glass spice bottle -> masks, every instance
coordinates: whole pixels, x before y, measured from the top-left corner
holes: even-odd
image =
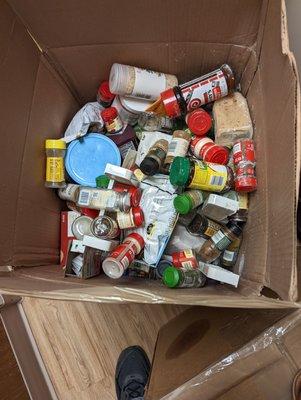
[[[173,186],[187,187],[193,189],[199,189],[207,191],[221,192],[229,190],[233,184],[233,171],[227,166],[205,162],[197,160],[190,160],[189,158],[179,157],[175,157],[170,170],[170,181]]]
[[[241,243],[242,241],[242,236],[240,236],[229,245],[224,251],[221,257],[221,261],[223,266],[229,268],[233,267],[235,264],[237,260]]]
[[[66,142],[62,140],[55,140],[49,139],[45,141],[46,155],[46,175],[45,186],[49,188],[63,188],[66,186],[65,177],[64,162],[64,158],[66,151]]]
[[[108,81],[103,81],[100,85],[97,94],[97,102],[105,108],[110,107],[115,97],[115,95],[110,92],[109,83]]]
[[[192,221],[186,228],[189,233],[194,236],[200,236],[205,238],[209,238],[213,236],[215,234],[221,229],[221,225],[200,214],[196,214],[195,218]]]
[[[106,215],[95,218],[91,224],[91,228],[93,235],[99,238],[104,239],[113,239],[120,235],[120,231],[117,222],[112,218],[109,216]]]
[[[235,223],[230,221],[226,226],[221,227],[221,229],[203,244],[198,253],[198,254],[202,261],[209,263],[217,259],[226,248],[242,234],[242,229]]]
[[[164,169],[169,172],[170,166],[176,156],[185,157],[187,153],[189,146],[191,138],[191,136],[188,131],[180,130],[176,130],[173,134],[172,140],[169,144],[167,153],[166,158],[164,164]]]
[[[94,188],[86,187],[81,187],[79,191],[77,206],[100,210],[113,211],[128,211],[130,208],[130,194],[126,192],[120,193],[116,192],[111,189]]]
[[[247,222],[248,214],[248,193],[239,193],[234,191],[230,191],[226,193],[222,196],[235,200],[239,201],[239,209],[236,213],[229,216],[229,220],[236,222],[240,224],[243,224]]]
[[[200,190],[189,190],[175,197],[173,202],[175,210],[180,214],[188,214],[188,213],[202,204],[204,200],[203,192]]]
[[[197,214],[198,209],[194,209],[187,214],[179,214],[178,221],[177,220],[178,224],[179,224],[187,228],[189,225],[193,220]]]
[[[153,132],[155,131],[159,131],[167,133],[171,133],[174,128],[174,121],[173,119],[166,116],[164,116],[158,115],[152,112],[144,112],[139,116],[138,123],[139,127],[144,131],[149,131]]]
[[[127,229],[141,226],[144,222],[144,215],[142,209],[139,207],[133,207],[127,212],[117,212],[117,219],[118,225],[120,229]]]
[[[116,108],[114,107],[110,107],[101,111],[101,116],[103,120],[108,134],[114,134],[120,132],[123,128],[123,123],[120,117]]]
[[[167,287],[172,288],[192,288],[203,287],[206,282],[206,277],[201,271],[197,269],[185,270],[178,269],[174,267],[169,267],[164,270],[163,276],[163,282]]]
[[[140,165],[140,169],[144,175],[152,176],[159,172],[159,171],[162,167],[168,150],[168,141],[164,139],[159,139],[161,140],[156,141],[153,145],[148,152],[146,156],[143,160]]]

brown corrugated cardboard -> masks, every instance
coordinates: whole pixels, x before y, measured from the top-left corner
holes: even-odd
[[[246,307],[300,307],[296,263],[296,192],[299,182],[299,119],[296,107],[299,103],[299,88],[294,61],[287,44],[284,8],[280,0],[213,1],[161,2],[134,1],[129,4],[119,1],[54,1],[10,0],[1,4],[1,59],[0,70],[1,108],[1,167],[5,173],[1,182],[1,216],[0,266],[22,267],[0,278],[0,291],[46,297],[109,301],[161,302]],[[223,285],[194,290],[169,290],[157,283],[127,280],[112,282],[105,277],[93,278],[87,285],[64,278],[58,264],[59,248],[59,215],[61,204],[53,191],[44,188],[44,140],[48,137],[61,137],[69,120],[82,103],[93,99],[100,81],[107,77],[111,64],[118,61],[144,66],[177,74],[182,82],[226,62],[232,65],[248,101],[255,128],[255,138],[257,149],[259,190],[251,197],[249,218],[238,267],[242,277],[240,287],[235,291]]]
[[[288,314],[276,312],[258,311],[228,310],[226,315],[223,310],[192,309],[177,317],[167,325],[159,332],[148,391],[146,396],[146,400],[196,400],[203,399],[210,400],[217,399],[224,400],[229,399],[288,400],[292,398],[293,380],[301,365],[300,341],[301,327],[301,317],[300,310]],[[185,353],[181,351],[181,338],[185,338]],[[198,326],[197,332],[193,329]]]

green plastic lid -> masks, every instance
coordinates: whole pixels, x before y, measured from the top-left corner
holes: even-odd
[[[110,178],[105,175],[101,175],[97,177],[96,178],[96,187],[101,188],[107,188],[109,184],[110,180]]]
[[[172,288],[176,287],[179,283],[180,279],[180,274],[178,270],[174,267],[169,267],[167,268],[166,268],[163,274],[163,283],[167,286],[171,288]]]
[[[190,161],[188,158],[182,157],[176,156],[178,157],[175,157],[172,163],[170,171],[170,181],[172,185],[176,186],[180,186],[185,187],[189,179],[190,173]]]
[[[174,203],[174,207],[179,214],[187,214],[191,211],[193,207],[193,203],[191,198],[189,195],[183,194],[182,195],[178,195],[174,200],[173,205]]]

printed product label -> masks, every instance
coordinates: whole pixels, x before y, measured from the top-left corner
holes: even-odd
[[[108,132],[109,133],[113,133],[120,132],[122,130],[123,126],[123,124],[118,115],[111,123],[105,123],[106,128]]]
[[[196,82],[188,87],[182,87],[182,93],[186,101],[187,105],[187,111],[189,112],[195,109],[200,107],[202,105],[216,100],[227,95],[228,91],[227,83],[223,72],[219,70],[214,74],[200,82]]]
[[[217,248],[222,251],[223,250],[227,248],[231,242],[231,241],[228,237],[224,235],[224,234],[221,230],[211,237],[211,239]]]
[[[170,156],[174,157],[179,156],[185,156],[188,150],[189,144],[190,143],[186,140],[182,138],[173,138],[169,145],[167,155],[167,157]]]
[[[235,253],[231,251],[225,250],[223,255],[223,259],[226,261],[231,262],[234,260],[235,254]]]
[[[130,228],[135,226],[131,217],[131,213],[117,212],[117,221],[120,229],[125,229]]]
[[[246,193],[239,193],[238,197],[239,205],[239,209],[246,209],[247,211],[248,207],[248,194]]]
[[[63,158],[61,157],[47,157],[46,170],[46,181],[49,182],[62,182],[65,180],[64,173],[64,167]]]
[[[197,189],[203,189],[203,190],[219,192],[225,188],[227,182],[228,174],[226,166],[216,164],[208,163],[204,163],[199,160],[195,166],[194,175],[191,183],[188,188]]]
[[[219,225],[214,223],[213,221],[209,220],[208,221],[208,226],[206,230],[204,231],[204,235],[211,237],[215,234],[220,230],[220,226]]]
[[[78,204],[82,206],[86,206],[90,205],[90,201],[92,193],[91,191],[83,189],[81,189],[79,195]]]
[[[205,278],[203,274],[200,271],[196,270],[187,270],[189,271],[185,271],[183,275],[184,275],[182,283],[181,282],[180,287],[188,287],[186,288],[193,287],[200,287],[204,285]]]
[[[76,201],[75,197],[74,199],[75,194],[79,187],[78,185],[74,184],[69,184],[64,188],[59,190],[60,197],[65,200],[71,200]]]
[[[192,190],[188,192],[190,197],[191,197],[192,201],[193,201],[194,207],[195,208],[202,204],[203,200],[203,195],[201,191],[199,190]]]
[[[166,89],[166,79],[165,74],[139,68],[135,67],[135,81],[133,89],[132,94],[134,96],[151,100],[155,100],[159,97],[160,93]]]

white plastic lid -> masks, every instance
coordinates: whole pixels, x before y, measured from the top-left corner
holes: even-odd
[[[115,63],[112,66],[110,71],[109,82],[110,91],[114,94],[126,94],[127,87],[128,85],[128,81],[130,77],[129,74],[129,69],[130,67],[126,65]]]
[[[84,236],[83,239],[83,244],[86,246],[98,249],[104,251],[110,251],[114,249],[119,243],[119,242],[115,240],[116,241],[105,240],[98,238],[90,236]]]
[[[108,257],[103,261],[102,268],[105,274],[109,277],[114,279],[118,279],[123,276],[124,270],[122,264],[115,259],[110,257]]]
[[[121,167],[108,163],[107,164],[105,170],[105,175],[109,177],[110,179],[115,180],[119,182],[124,184],[137,186],[138,184],[137,180],[136,180],[132,171],[125,168]]]
[[[153,105],[153,101],[148,101],[148,100],[124,96],[119,96],[119,99],[122,106],[127,110],[133,113],[139,114],[145,111],[152,103]]]

